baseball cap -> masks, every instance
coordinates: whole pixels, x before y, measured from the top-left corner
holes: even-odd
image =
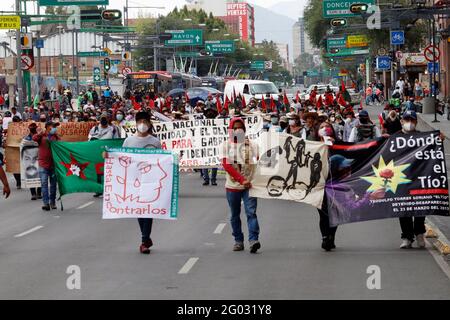
[[[417,115],[415,111],[409,110],[403,113],[402,119],[410,119],[417,120]]]
[[[358,114],[359,119],[360,118],[363,117],[367,117],[368,119],[369,115],[368,112],[365,110],[361,110]]]

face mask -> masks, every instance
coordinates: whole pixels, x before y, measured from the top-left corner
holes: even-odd
[[[106,126],[108,124],[108,120],[106,118],[102,118],[100,121],[100,122],[102,126]]]
[[[295,120],[289,120],[289,125],[291,126],[295,126],[296,122]]]
[[[137,130],[141,133],[145,133],[148,132],[149,128],[145,123],[141,123],[137,126]]]
[[[118,121],[122,121],[123,119],[123,115],[122,114],[118,114],[116,117],[116,118]]]
[[[347,118],[345,121],[345,123],[350,124],[350,122],[353,120],[351,118]]]
[[[56,134],[57,130],[57,128],[52,128],[50,131],[50,135],[52,135]]]
[[[279,121],[278,120],[277,118],[273,118],[272,120],[271,118],[271,122],[273,125],[277,125]]]
[[[235,129],[233,133],[234,135],[235,140],[237,140],[237,142],[243,142],[245,137],[245,131],[242,129]]]
[[[402,126],[404,131],[409,132],[414,131],[415,129],[415,124],[412,122],[405,122]]]

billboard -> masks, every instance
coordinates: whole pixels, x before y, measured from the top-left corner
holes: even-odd
[[[245,40],[249,39],[249,31],[248,33],[249,27],[248,23],[249,19],[248,8],[248,4],[246,3],[227,3],[227,16],[236,16],[238,17],[239,29],[239,35],[241,39]]]

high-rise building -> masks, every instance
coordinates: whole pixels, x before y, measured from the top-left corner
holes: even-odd
[[[287,44],[280,43],[276,43],[276,46],[281,57],[283,66],[286,70],[290,70],[289,53],[289,45]]]
[[[244,1],[234,0],[235,1],[225,0],[192,0],[194,1],[187,1],[191,3],[188,6],[189,9],[201,9],[209,13],[211,13],[216,17],[224,21],[231,33],[238,34],[240,39],[244,41],[248,41],[253,47],[255,43],[255,28],[254,7]]]
[[[294,60],[298,58],[301,54],[307,53],[312,54],[314,53],[314,49],[308,36],[306,32],[305,27],[304,18],[300,17],[298,21],[294,24],[293,29],[293,56]]]

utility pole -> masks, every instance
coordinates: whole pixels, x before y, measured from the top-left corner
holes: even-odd
[[[37,66],[38,82],[38,86],[40,89],[41,79],[41,47],[37,48]],[[40,26],[39,24],[36,34],[36,41],[39,41],[40,39]],[[38,3],[37,5],[37,15],[41,14],[40,13],[40,7]],[[37,93],[34,94],[38,94],[38,91]]]
[[[18,107],[21,113],[22,112],[24,111],[23,100],[23,82],[21,66],[21,29],[19,28],[16,32],[16,48],[17,58],[16,65],[17,63],[16,70],[18,98]],[[15,5],[16,3],[16,9],[17,15],[20,15],[20,0],[16,0]]]
[[[156,23],[156,35],[158,39],[154,41],[154,71],[155,71],[159,70],[158,61],[159,63],[158,54],[158,50],[157,46],[159,46],[159,22],[157,18]]]

